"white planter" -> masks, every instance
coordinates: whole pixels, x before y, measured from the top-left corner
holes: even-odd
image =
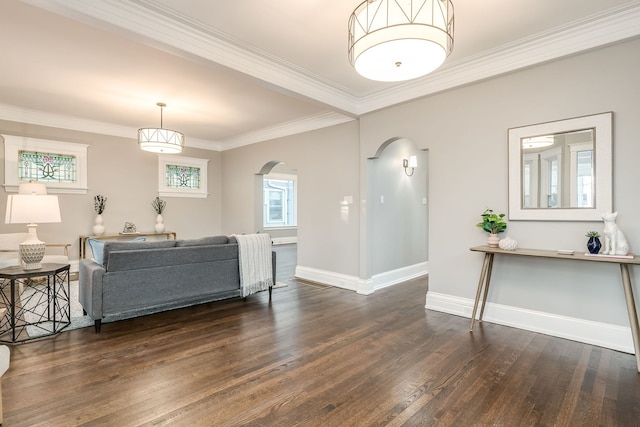
[[[93,227],[93,234],[96,235],[100,235],[104,234],[105,230],[105,228],[103,224],[103,219],[101,214],[98,214],[95,219],[95,223]]]
[[[156,220],[155,229],[156,233],[160,233],[164,232],[165,228],[165,226],[163,223],[163,218],[161,214],[159,214],[156,216]]]

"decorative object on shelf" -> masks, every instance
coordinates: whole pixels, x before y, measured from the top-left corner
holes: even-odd
[[[359,74],[368,79],[388,82],[409,80],[426,75],[441,66],[453,48],[454,16],[454,8],[451,0],[421,0],[408,1],[386,0],[364,0],[351,14],[348,24],[348,50],[349,60]]]
[[[165,226],[163,223],[163,219],[162,214],[166,206],[166,201],[164,201],[158,197],[153,200],[152,205],[157,215],[156,220],[155,229],[156,233],[161,233],[165,231]]]
[[[58,197],[54,195],[48,195],[45,184],[33,182],[21,183],[18,190],[18,195],[8,195],[5,223],[10,224],[27,224],[28,236],[26,240],[19,245],[19,253],[23,262],[22,270],[34,270],[42,268],[41,262],[45,252],[45,243],[39,240],[37,234],[37,223],[56,223],[61,221]]]
[[[407,176],[412,176],[416,167],[417,167],[417,157],[415,156],[410,156],[409,159],[403,159],[403,165],[404,171]],[[410,173],[406,170],[411,167],[411,173]]]
[[[156,153],[171,154],[181,153],[184,142],[184,134],[173,130],[163,128],[163,117],[162,115],[163,109],[167,105],[159,101],[156,105],[160,107],[160,128],[142,128],[138,130],[138,139],[139,145],[142,150]]]
[[[137,234],[137,230],[135,224],[130,222],[125,222],[124,228],[123,229],[122,234]]]
[[[513,251],[517,249],[518,243],[517,241],[509,237],[500,240],[498,245],[500,249],[504,250]]]
[[[94,208],[97,214],[94,222],[93,231],[93,235],[100,235],[104,234],[105,230],[103,223],[103,219],[102,214],[105,210],[106,206],[107,197],[100,195],[96,195],[94,198]]]
[[[497,234],[506,230],[508,224],[504,220],[505,214],[497,214],[492,210],[487,208],[482,214],[482,222],[475,225],[480,228],[481,228],[486,232],[490,233],[489,237],[487,241],[488,246],[493,247],[498,247],[499,241]]]
[[[589,238],[587,242],[587,248],[590,254],[598,254],[601,248],[600,234],[596,231],[589,231],[585,236]]]
[[[602,252],[603,255],[627,255],[629,252],[629,245],[624,235],[616,223],[617,212],[612,213],[603,214],[602,218],[604,222],[604,228],[603,232],[604,238],[604,249]]]

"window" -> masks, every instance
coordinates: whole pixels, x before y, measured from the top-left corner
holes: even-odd
[[[296,175],[280,174],[270,174],[263,177],[263,219],[265,228],[284,227],[293,227],[297,226],[297,218],[296,195],[297,187],[296,183],[297,179]]]
[[[44,183],[50,193],[68,193],[87,194],[87,151],[88,145],[13,136],[4,136],[5,150],[5,189],[9,192],[17,192],[19,183],[33,181]]]
[[[571,153],[570,165],[571,201],[570,207],[591,208],[595,206],[595,161],[594,144],[590,140],[589,142],[570,143],[570,155]]]
[[[560,148],[554,148],[540,152],[540,178],[541,182],[540,191],[540,207],[556,208],[560,207],[564,196],[562,192],[563,171],[562,164],[562,152]]]
[[[194,158],[171,155],[158,155],[159,187],[158,192],[160,197],[184,197],[205,198],[208,196],[207,189],[207,159]]]
[[[59,182],[72,183],[76,182],[76,168],[77,162],[75,156],[52,153],[43,153],[32,151],[20,150],[19,153],[18,173],[20,181],[53,182]]]
[[[171,165],[170,164],[166,166],[165,173],[165,181],[167,186],[173,188],[200,189],[200,168],[187,166]]]
[[[576,153],[577,157],[576,161],[577,165],[577,194],[576,206],[581,207],[590,207],[594,206],[593,199],[593,172],[594,168],[593,155],[593,150],[589,150],[585,151],[579,151]]]

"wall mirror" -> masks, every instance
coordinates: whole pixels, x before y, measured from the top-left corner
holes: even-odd
[[[579,221],[600,221],[602,213],[612,211],[612,112],[508,129],[509,189],[509,220],[556,220]]]

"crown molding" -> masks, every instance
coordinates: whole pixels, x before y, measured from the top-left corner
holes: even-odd
[[[341,88],[302,68],[237,40],[211,27],[206,27],[201,23],[147,0],[102,0],[98,2],[87,2],[83,0],[22,0],[32,5],[55,13],[85,22],[89,20],[92,24],[107,25],[137,36],[141,40],[157,48],[168,50],[173,54],[192,55],[222,65],[275,86],[292,95],[303,96],[330,106],[338,110],[353,114],[357,99],[347,88]]]
[[[181,55],[189,55],[220,64],[262,81],[282,92],[311,99],[332,107],[337,111],[280,124],[221,141],[196,140],[187,137],[186,144],[190,147],[220,151],[346,122],[357,116],[439,92],[622,41],[640,35],[640,0],[633,1],[626,4],[566,25],[490,50],[456,63],[447,63],[439,70],[423,78],[389,87],[384,90],[359,97],[348,89],[327,81],[308,71],[231,38],[225,34],[175,13],[149,0],[104,0],[92,2],[81,0],[22,0],[37,7],[91,24],[118,30],[156,47]],[[0,119],[129,138],[136,134],[138,129],[0,105]]]
[[[226,150],[261,142],[272,139],[288,136],[345,123],[356,119],[352,117],[332,112],[322,114],[282,123],[275,126],[269,127],[253,132],[246,133],[223,141],[224,150]]]
[[[213,151],[223,151],[272,139],[301,133],[356,120],[352,117],[332,112],[322,114],[306,117],[247,133],[223,141],[214,141],[192,138],[187,135],[185,139],[185,146]],[[15,122],[82,132],[106,135],[131,139],[135,140],[138,129],[130,127],[60,115],[10,106],[0,104],[0,120]]]
[[[630,39],[640,35],[640,0],[617,8],[613,9],[555,29],[493,49],[458,63],[447,65],[423,79],[419,79],[360,98],[355,114],[360,115],[414,99],[521,69]]]
[[[137,128],[132,134],[132,129],[128,127],[114,124],[61,115],[29,109],[0,104],[0,120],[10,121],[40,126],[56,128],[96,134],[101,134],[119,137],[130,138],[137,136]]]
[[[448,64],[431,75],[361,97],[356,96],[352,91],[327,81],[301,68],[232,38],[221,32],[148,0],[86,2],[82,0],[23,0],[32,5],[73,18],[106,24],[138,36],[157,47],[170,47],[173,53],[189,54],[220,64],[258,79],[292,94],[316,100],[343,112],[359,115],[456,87],[614,43],[640,35],[640,1],[635,1],[539,34],[490,50],[458,63]]]

